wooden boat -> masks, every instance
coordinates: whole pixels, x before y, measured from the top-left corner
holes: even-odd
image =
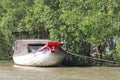
[[[55,42],[48,40],[18,40],[15,42],[14,49],[13,60],[15,64],[21,65],[32,66],[54,66],[59,64],[63,61],[65,57],[65,53],[63,49],[62,51],[61,44],[60,42]]]

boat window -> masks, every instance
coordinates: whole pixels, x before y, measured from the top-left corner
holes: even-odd
[[[34,52],[39,48],[45,45],[43,44],[28,44],[28,53]]]

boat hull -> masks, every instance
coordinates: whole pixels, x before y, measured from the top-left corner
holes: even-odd
[[[15,64],[29,66],[54,66],[58,65],[64,60],[65,56],[65,55],[64,51],[59,50],[55,53],[53,53],[49,51],[43,51],[31,53],[24,53],[24,55],[13,55],[13,59]]]

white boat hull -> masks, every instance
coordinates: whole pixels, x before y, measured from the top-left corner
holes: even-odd
[[[25,53],[27,54],[16,56],[18,55],[13,55],[13,59],[15,64],[21,65],[32,66],[53,66],[57,65],[61,63],[65,57],[65,53],[63,51],[59,51],[59,49],[56,53],[52,53],[49,51],[44,51],[32,53]]]

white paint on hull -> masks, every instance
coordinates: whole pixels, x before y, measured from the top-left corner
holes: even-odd
[[[62,62],[62,61],[65,57],[65,55],[62,50],[60,53],[59,51],[55,53],[51,53],[51,51],[41,51],[39,52],[31,53],[27,53],[24,55],[18,55],[20,56],[13,55],[13,59],[16,64],[20,65],[35,66],[52,66],[57,65]]]

